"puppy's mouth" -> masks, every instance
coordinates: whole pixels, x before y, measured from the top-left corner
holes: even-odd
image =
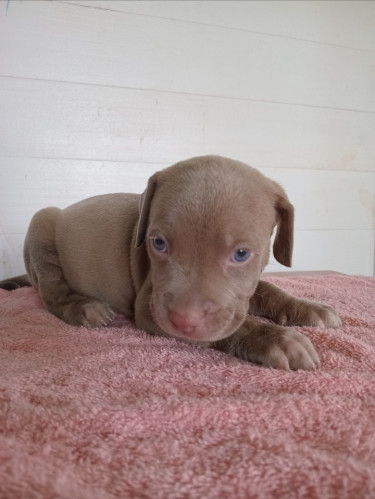
[[[242,318],[242,315],[236,312],[222,309],[218,312],[213,314],[206,313],[202,310],[198,309],[188,311],[178,312],[174,310],[169,310],[161,305],[156,305],[151,299],[151,312],[155,322],[162,331],[167,335],[189,343],[198,343],[202,344],[215,342],[223,339],[233,334],[241,324],[245,318],[246,312]]]

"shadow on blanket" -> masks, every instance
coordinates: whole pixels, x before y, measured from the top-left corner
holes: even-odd
[[[375,492],[375,279],[334,275],[315,277],[272,277],[271,281],[296,295],[325,302],[335,307],[344,321],[340,329],[299,328],[315,343],[322,360],[322,368],[315,372],[281,372],[252,365],[212,350],[186,345],[172,339],[152,337],[137,330],[119,316],[110,328],[90,330],[68,326],[43,309],[34,290],[23,288],[12,292],[0,291],[0,498],[28,498],[106,499],[113,498],[306,498],[374,498]]]

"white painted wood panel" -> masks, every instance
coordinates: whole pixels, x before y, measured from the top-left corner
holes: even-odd
[[[0,280],[26,273],[23,261],[23,246],[25,234],[8,234],[0,233]]]
[[[314,41],[320,43],[333,44],[361,49],[374,51],[375,43],[375,6],[374,2],[356,0],[352,1],[286,1],[274,0],[226,1],[220,0],[220,9],[215,1],[165,1],[151,0],[147,1],[107,0],[67,0],[66,3],[79,5],[87,7],[159,17],[203,24],[207,24],[268,34],[272,36],[283,36]]]
[[[25,233],[30,220],[33,214],[40,209],[50,206],[64,208],[87,197],[114,192],[127,192],[142,193],[146,186],[148,178],[157,170],[163,167],[163,165],[144,164],[132,164],[112,162],[108,163],[91,161],[41,159],[30,158],[3,158],[0,173],[0,200],[1,230],[6,233]]]
[[[316,109],[210,97],[190,96],[148,91],[101,87],[0,77],[0,156],[20,156],[87,159],[171,164],[179,160],[193,156],[213,153],[236,158],[259,167],[374,171],[375,115],[334,110]]]
[[[62,207],[90,195],[119,190],[141,192],[150,174],[159,168],[194,155],[213,153],[232,157],[252,164],[284,185],[296,209],[296,238],[294,264],[296,270],[330,269],[350,273],[373,274],[374,265],[375,207],[375,37],[374,24],[375,4],[368,2],[97,2],[90,1],[50,2],[12,0],[0,4],[0,278],[23,272],[21,249],[26,228],[33,213],[42,207],[52,204]],[[281,270],[271,261],[271,270]]]
[[[26,231],[31,216],[39,209],[49,206],[56,206],[63,208],[86,197],[113,192],[143,192],[149,177],[156,171],[167,166],[162,164],[129,163],[25,158],[3,158],[0,173],[0,200],[1,230],[6,233],[21,233]],[[296,209],[296,230],[373,230],[375,216],[374,212],[375,194],[373,183],[374,173],[364,173],[279,169],[259,169],[264,174],[283,185]]]
[[[293,263],[292,270],[299,271],[322,270],[331,270],[344,273],[356,275],[372,275],[369,271],[372,267],[373,263],[374,247],[374,238],[373,231],[351,230],[343,230],[323,231],[320,230],[316,231],[296,231],[293,258]],[[265,270],[269,272],[277,272],[291,270],[277,263],[272,256],[269,264]]]
[[[190,23],[182,23],[174,20],[94,9],[58,2],[30,1],[24,2],[11,2],[7,12],[4,3],[0,13],[0,54],[2,75],[46,79],[219,96],[313,106],[341,108],[375,112],[375,54],[371,52],[327,45],[323,49],[319,44],[283,37],[276,39],[267,35],[240,30],[231,30],[229,37],[227,28]]]
[[[259,169],[266,175],[280,183],[285,189],[295,208],[295,227],[299,230],[372,230],[375,225],[375,190],[373,186],[374,173],[344,172],[309,170],[271,169]]]

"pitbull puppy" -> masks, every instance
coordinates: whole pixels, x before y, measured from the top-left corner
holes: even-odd
[[[291,266],[293,239],[294,210],[283,189],[258,171],[242,163],[217,156],[205,156],[184,161],[156,173],[149,180],[147,188],[142,195],[118,193],[92,197],[61,210],[57,208],[47,208],[36,213],[31,222],[25,239],[24,254],[27,275],[1,282],[0,286],[10,289],[23,285],[31,285],[35,287],[48,310],[69,324],[88,327],[106,326],[117,312],[133,319],[137,327],[151,334],[165,335],[215,348],[246,360],[281,369],[314,369],[320,365],[319,358],[309,338],[288,326],[338,327],[341,322],[336,312],[329,307],[293,297],[271,284],[260,280],[261,273],[269,260],[271,235],[276,227],[273,251],[275,257],[282,265]],[[261,320],[257,316],[271,319],[273,323]]]

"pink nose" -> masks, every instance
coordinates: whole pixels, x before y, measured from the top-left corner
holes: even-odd
[[[183,315],[175,311],[170,311],[168,316],[169,320],[174,327],[179,331],[186,334],[193,333],[200,324],[202,319],[202,315],[197,313],[191,313]]]

